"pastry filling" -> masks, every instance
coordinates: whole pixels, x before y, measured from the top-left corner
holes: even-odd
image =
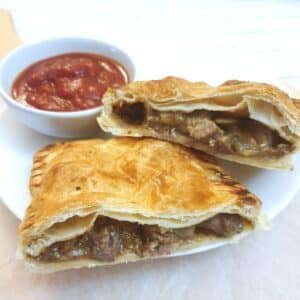
[[[145,257],[169,254],[178,247],[201,237],[206,236],[222,238],[228,238],[242,232],[246,226],[251,226],[249,221],[236,214],[227,214],[223,213],[215,216],[205,221],[193,226],[177,229],[169,229],[160,227],[156,225],[141,225],[137,223],[115,220],[107,217],[99,216],[96,220],[92,228],[83,234],[71,240],[57,242],[51,245],[47,248],[38,256],[32,258],[42,262],[55,262],[86,258],[107,262],[111,262],[115,260],[117,256],[127,253],[133,253],[141,257]]]
[[[261,156],[271,158],[278,158],[290,153],[294,150],[292,144],[280,137],[276,131],[257,121],[246,117],[237,117],[228,112],[217,112],[202,110],[195,111],[190,113],[178,112],[161,112],[151,109],[147,113],[143,103],[136,103],[130,104],[123,102],[116,104],[113,108],[113,112],[126,122],[133,125],[142,125],[155,132],[162,138],[168,140],[173,141],[202,150],[206,150],[212,153],[227,154],[233,154],[245,157],[257,157]]]

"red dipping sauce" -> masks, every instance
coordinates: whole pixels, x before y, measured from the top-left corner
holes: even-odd
[[[15,80],[12,89],[12,96],[15,100],[42,110],[53,111],[75,111],[93,108],[102,105],[101,99],[103,95],[109,87],[118,87],[123,85],[128,82],[128,75],[126,69],[117,62],[109,58],[99,55],[84,53],[69,53],[42,60],[26,68]]]

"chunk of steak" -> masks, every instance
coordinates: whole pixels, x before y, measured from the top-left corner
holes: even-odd
[[[196,232],[198,232],[202,230],[207,230],[213,233],[218,236],[223,237],[229,237],[239,233],[243,231],[244,227],[244,219],[240,216],[236,214],[227,214],[223,213],[225,214],[219,214],[201,223],[196,226]]]

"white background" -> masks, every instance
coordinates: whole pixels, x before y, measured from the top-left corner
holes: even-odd
[[[199,1],[193,0],[153,1],[117,1],[113,0],[105,1],[98,0],[72,1],[56,0],[48,1],[18,0],[6,1],[0,0],[0,6],[10,9],[13,15],[17,30],[24,42],[28,42],[53,36],[76,35],[95,37],[112,43],[128,51],[136,63],[138,79],[154,78],[171,74],[185,77],[195,80],[206,80],[222,78],[249,77],[256,79],[274,77],[295,77],[300,75],[300,60],[299,56],[300,42],[300,1]]]
[[[13,15],[17,31],[23,41],[28,42],[44,38],[67,35],[78,35],[94,37],[113,43],[127,51],[134,60],[137,70],[137,79],[150,79],[172,74],[194,80],[203,80],[212,81],[231,78],[263,80],[265,78],[279,78],[300,85],[300,1],[129,1],[99,1],[94,0],[76,1],[23,1],[19,0],[7,1],[0,0],[0,8],[10,9]],[[15,233],[18,222],[0,203],[0,236],[2,243],[0,247],[0,298],[7,299],[101,299],[107,298],[116,299],[128,298],[133,299],[273,299],[300,299],[300,194],[293,203],[275,220],[271,231],[257,233],[246,239],[242,243],[194,256],[150,262],[144,262],[125,266],[107,267],[91,270],[69,271],[46,276],[31,274],[15,259],[16,240]]]

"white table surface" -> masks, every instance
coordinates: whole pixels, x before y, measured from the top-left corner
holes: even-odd
[[[279,78],[300,86],[300,2],[296,1],[121,1],[66,1],[0,0],[0,8],[10,9],[13,15],[17,31],[24,43],[44,38],[66,35],[80,35],[94,37],[111,42],[126,50],[136,62],[138,79],[157,78],[169,74],[181,76],[194,80],[220,80],[224,78],[243,78],[261,80],[265,78]],[[19,222],[0,201],[0,299],[187,299],[300,299],[300,192],[294,200],[274,221],[271,231],[254,233],[240,243],[197,255],[86,270],[67,271],[49,275],[32,274],[15,258],[16,242],[16,232]]]

